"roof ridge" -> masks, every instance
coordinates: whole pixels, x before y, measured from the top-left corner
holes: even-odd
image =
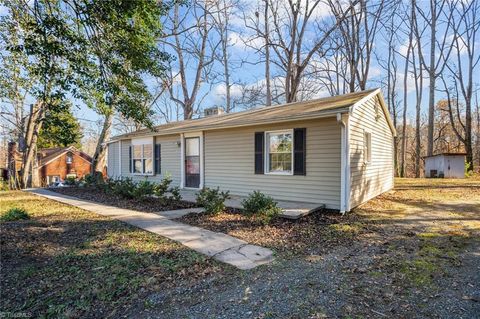
[[[354,105],[357,101],[380,89],[376,88],[373,89],[347,93],[341,95],[329,96],[303,101],[299,101],[275,105],[259,107],[232,113],[226,113],[218,115],[193,119],[183,120],[166,123],[155,126],[152,130],[148,128],[141,129],[133,132],[117,135],[111,138],[110,141],[114,141],[120,139],[146,135],[150,133],[158,133],[161,129],[165,130],[177,128],[177,130],[188,130],[189,126],[195,128],[195,124],[208,126],[237,125],[233,122],[248,116],[252,117],[256,115],[262,117],[265,113],[274,112],[277,117],[282,117],[282,111],[288,110],[292,110],[298,107],[301,113],[307,113],[305,108],[318,104],[327,104],[312,111],[320,112]],[[288,114],[285,116],[290,116],[294,121],[293,114]],[[253,119],[246,119],[254,124]],[[341,105],[334,105],[335,102]]]

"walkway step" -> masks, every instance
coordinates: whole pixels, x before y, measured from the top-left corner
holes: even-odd
[[[176,216],[182,216],[190,211],[197,212],[201,210],[197,208],[186,210],[173,211],[154,213],[148,213],[114,207],[80,199],[43,189],[28,189],[27,191],[56,201],[74,206],[106,216],[125,222],[148,231],[168,238],[178,242],[198,252],[214,258],[219,261],[232,265],[240,269],[251,269],[263,264],[273,261],[273,252],[269,249],[254,245],[251,245],[244,241],[222,233],[218,233],[197,227],[188,225],[176,221],[170,220]]]
[[[287,208],[283,209],[279,216],[284,218],[293,219],[298,219],[309,214],[314,212],[317,211],[325,209],[325,205],[321,205],[312,209],[310,208],[303,209]]]
[[[201,208],[188,208],[186,209],[180,209],[176,210],[162,211],[158,212],[158,215],[165,217],[169,219],[175,219],[191,213],[203,213],[205,209]]]

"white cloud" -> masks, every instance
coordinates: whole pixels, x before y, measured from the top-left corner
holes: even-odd
[[[370,80],[381,75],[384,72],[379,67],[375,66],[371,66],[369,70],[368,79],[369,80]]]
[[[264,42],[262,38],[256,37],[252,35],[248,35],[235,32],[231,32],[228,39],[228,43],[235,48],[246,51],[248,50],[252,50],[259,49],[264,45]]]
[[[9,14],[9,10],[6,6],[2,5],[0,5],[0,16],[5,16]]]
[[[225,83],[220,83],[213,88],[212,92],[216,98],[220,99],[219,100],[223,99],[226,95],[226,87]],[[234,84],[230,86],[230,93],[231,97],[237,97],[241,96],[242,92],[242,88],[239,84]]]

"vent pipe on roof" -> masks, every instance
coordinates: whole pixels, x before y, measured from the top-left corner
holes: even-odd
[[[224,112],[223,108],[219,107],[212,107],[204,109],[204,117],[208,117],[212,116],[219,115],[223,114]]]

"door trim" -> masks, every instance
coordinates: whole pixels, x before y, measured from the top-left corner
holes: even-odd
[[[185,133],[180,134],[180,140],[181,145],[180,150],[181,154],[180,159],[181,174],[180,187],[182,189],[192,189],[196,190],[204,188],[204,135],[203,130],[199,132]],[[185,141],[186,138],[190,138],[192,137],[199,137],[200,151],[200,178],[199,187],[197,188],[185,187]]]

